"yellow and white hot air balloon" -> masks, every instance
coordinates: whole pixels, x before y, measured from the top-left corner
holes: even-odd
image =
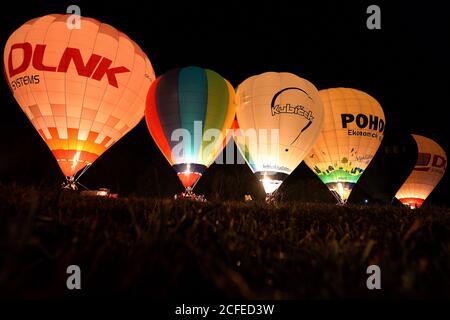
[[[394,196],[404,204],[412,208],[419,208],[442,178],[445,172],[447,163],[447,159],[445,151],[434,141],[428,138],[418,135],[412,135],[416,142],[418,147],[418,155],[416,164],[412,172],[405,182]]]
[[[309,155],[305,158],[305,162],[311,170],[313,170],[341,204],[346,202],[354,186],[372,159],[381,143],[385,126],[384,114],[381,106],[373,97],[359,90],[348,88],[334,88],[318,91],[325,109],[325,117],[323,129]]]
[[[238,86],[236,98],[237,102],[236,115],[240,133],[235,136],[237,144],[248,165],[261,182],[265,190],[266,194],[270,195],[277,190],[285,178],[299,165],[314,143],[322,127],[323,119],[323,106],[316,87],[308,81],[290,73],[267,72],[262,74],[250,77]]]

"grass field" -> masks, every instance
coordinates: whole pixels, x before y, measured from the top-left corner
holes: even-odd
[[[413,211],[406,208],[390,206],[341,206],[295,202],[270,205],[260,202],[219,202],[197,203],[167,199],[147,199],[143,198],[113,199],[84,198],[78,195],[40,188],[0,185],[0,293],[2,297],[39,299],[77,295],[85,297],[132,296],[163,299],[170,298],[293,299],[330,298],[450,298],[450,208],[427,207]],[[80,265],[82,273],[82,290],[75,293],[66,289],[66,267],[72,264]],[[366,287],[366,267],[372,264],[380,265],[382,289],[369,291]]]

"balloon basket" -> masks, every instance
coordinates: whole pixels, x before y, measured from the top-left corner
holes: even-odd
[[[77,191],[81,188],[78,187],[84,188],[82,189],[87,190],[89,189],[82,184],[73,176],[70,177],[66,177],[66,181],[62,183],[61,188],[62,190],[66,190]]]
[[[78,191],[80,186],[82,189],[86,190],[90,190],[78,181],[83,174],[88,170],[91,165],[92,164],[87,164],[84,168],[78,175],[68,176],[66,176],[66,181],[62,183],[61,188],[61,189],[66,190]]]
[[[268,194],[267,196],[266,194],[265,200],[267,204],[271,204],[275,203],[275,196],[274,198],[273,194]]]
[[[197,194],[193,193],[192,188],[187,187],[185,191],[179,194],[175,194],[174,197],[175,200],[187,200],[199,202],[205,202],[207,201],[204,196],[205,195],[195,195]]]
[[[266,204],[275,205],[279,202],[280,198],[278,193],[277,191],[279,190],[277,190],[271,193],[266,194],[265,200]]]

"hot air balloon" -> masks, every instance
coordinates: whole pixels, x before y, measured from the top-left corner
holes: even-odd
[[[262,184],[268,198],[277,190],[284,180],[301,162],[308,153],[320,132],[323,122],[323,106],[317,90],[312,83],[293,74],[289,73],[266,72],[262,74],[250,77],[238,86],[236,98],[237,102],[236,114],[241,133],[235,136],[237,145],[250,168]]]
[[[372,159],[381,143],[385,126],[384,114],[380,105],[373,97],[359,90],[347,88],[334,88],[319,91],[325,110],[325,119],[323,129],[305,161],[308,166],[327,186],[340,204],[345,204],[353,188]]]
[[[145,114],[146,121],[151,135],[168,162],[175,170],[187,193],[191,193],[192,189],[205,171],[212,163],[223,148],[227,130],[231,128],[235,114],[235,91],[228,81],[212,70],[191,66],[183,68],[172,69],[156,79],[148,92]]]
[[[67,180],[66,187],[76,189],[77,174],[80,170],[88,168],[97,158],[134,127],[144,117],[145,101],[148,90],[155,77],[150,61],[137,44],[113,27],[90,18],[80,17],[80,29],[70,29],[66,23],[69,15],[52,14],[30,20],[19,28],[9,37],[4,50],[4,67],[6,79],[15,98],[20,106],[51,150]]]
[[[364,203],[365,200],[388,204],[392,202],[396,193],[412,171],[415,165],[417,156],[417,145],[411,134],[400,131],[391,132],[395,129],[390,126],[389,130],[385,130],[383,140],[377,152],[352,192],[351,197],[352,202]]]
[[[434,141],[428,138],[418,135],[412,134],[413,137],[417,144],[418,149],[417,160],[416,164],[412,172],[398,191],[395,196],[402,203],[412,208],[417,208],[421,207],[424,201],[429,195],[442,178],[445,172],[447,163],[447,159],[445,151]]]

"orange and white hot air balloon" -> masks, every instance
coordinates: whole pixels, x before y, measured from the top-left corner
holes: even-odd
[[[18,103],[53,153],[70,186],[75,187],[75,176],[81,170],[88,167],[104,152],[134,127],[144,117],[145,101],[148,90],[155,77],[151,63],[139,46],[124,34],[111,26],[90,18],[80,17],[80,29],[69,28],[67,22],[69,15],[52,14],[28,21],[14,32],[9,38],[4,49],[4,69],[7,82]]]
[[[447,157],[445,151],[434,141],[428,138],[418,135],[412,134],[417,144],[418,150],[417,162],[412,172],[405,182],[398,191],[395,196],[401,202],[411,208],[419,208],[442,178],[445,172],[447,163]]]

